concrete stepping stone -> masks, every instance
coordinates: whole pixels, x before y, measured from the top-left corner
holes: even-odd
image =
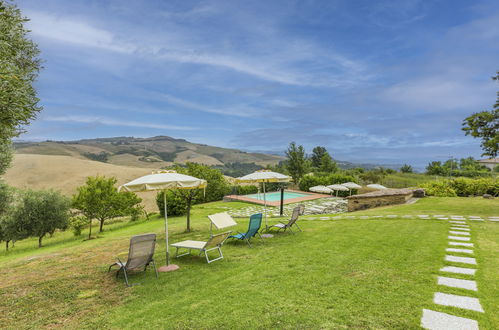
[[[441,272],[446,272],[458,274],[471,275],[475,275],[476,269],[467,268],[451,266],[446,266],[440,269]]]
[[[458,279],[449,277],[439,276],[438,279],[438,285],[441,285],[456,288],[464,289],[473,291],[477,291],[477,286],[476,281],[472,280],[470,280]]]
[[[468,218],[481,218],[481,216],[468,216]]]
[[[499,222],[499,219],[488,219],[490,220],[488,221]]]
[[[450,230],[449,233],[455,235],[470,236],[470,233],[469,232],[461,231],[456,231]]]
[[[432,216],[436,218],[441,217],[445,217],[445,215],[434,215]]]
[[[454,226],[449,229],[454,230],[465,231],[469,232],[471,230],[468,228],[458,227],[454,227]]]
[[[448,236],[449,239],[461,241],[470,241],[470,237],[456,236]]]
[[[478,298],[449,294],[438,292],[434,294],[434,300],[433,298],[434,303],[441,305],[455,307],[484,313],[484,311],[478,299]]]
[[[472,243],[456,242],[449,242],[449,245],[454,246],[459,246],[472,247],[475,245]]]
[[[399,216],[395,215],[388,215],[385,217],[390,218],[396,218]]]
[[[484,221],[484,219],[478,219],[472,218],[474,219],[468,219],[471,221]]]
[[[414,216],[410,215],[406,215],[402,216],[402,218],[411,218]]]
[[[479,330],[478,321],[470,319],[456,316],[450,314],[433,311],[431,310],[423,309],[423,315],[421,321],[421,327],[432,330]]]
[[[476,265],[476,259],[471,257],[460,257],[456,256],[446,255],[445,257],[445,261],[463,263]]]
[[[448,252],[465,253],[469,254],[473,254],[473,250],[469,249],[452,248],[447,248],[446,251]]]
[[[460,224],[466,224],[466,222],[464,221],[452,220],[448,221],[451,223]]]
[[[469,225],[465,224],[464,225],[462,224],[451,224],[451,226],[455,227],[466,228],[470,228]]]

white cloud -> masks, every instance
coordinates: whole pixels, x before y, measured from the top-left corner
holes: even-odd
[[[134,30],[130,31],[124,30],[117,33],[101,28],[96,27],[85,21],[67,17],[61,17],[43,12],[34,11],[27,13],[31,20],[28,24],[34,35],[54,41],[82,47],[89,47],[126,54],[132,54],[155,60],[161,60],[187,64],[195,64],[212,66],[227,69],[267,81],[296,86],[321,86],[329,87],[350,85],[357,80],[365,80],[370,76],[360,73],[365,71],[364,65],[357,61],[352,60],[338,54],[320,49],[316,46],[300,40],[288,40],[284,37],[270,37],[255,49],[237,49],[230,47],[221,52],[219,47],[213,47],[209,41],[200,42],[198,37],[182,30],[165,32],[158,36]],[[313,62],[314,72],[307,72],[303,62]],[[334,67],[338,74],[325,73],[323,69]],[[261,53],[263,45],[268,51]]]
[[[168,125],[156,123],[152,123],[138,122],[130,120],[121,120],[104,117],[94,116],[49,116],[44,118],[45,121],[64,122],[85,123],[94,124],[98,124],[110,126],[115,126],[136,127],[156,129],[179,130],[193,130],[198,128],[188,126],[184,126]]]

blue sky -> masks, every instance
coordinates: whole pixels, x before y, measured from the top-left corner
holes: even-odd
[[[498,87],[490,78],[499,67],[499,1],[484,1],[346,1],[141,1],[137,0],[83,1],[20,0],[16,2],[31,22],[32,37],[40,46],[45,67],[37,84],[44,111],[21,138],[25,140],[68,140],[97,137],[166,135],[195,142],[225,147],[282,152],[292,140],[310,150],[317,145],[326,146],[334,158],[358,162],[409,163],[419,167],[431,160],[444,160],[450,157],[480,156],[479,141],[465,136],[460,128],[462,120],[473,112],[490,109],[495,100]]]

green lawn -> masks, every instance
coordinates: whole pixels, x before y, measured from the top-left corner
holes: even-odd
[[[474,295],[479,297],[486,313],[482,314],[435,306],[432,301],[434,291],[464,293],[457,290],[445,289],[436,285],[438,270],[443,266],[449,223],[439,220],[414,220],[400,219],[364,220],[302,221],[303,233],[279,234],[263,243],[256,241],[252,250],[243,243],[228,243],[223,247],[225,259],[208,265],[200,257],[184,257],[174,261],[182,267],[178,271],[161,275],[157,280],[150,271],[132,276],[132,282],[142,283],[129,289],[105,271],[117,254],[127,249],[129,236],[140,233],[155,232],[160,235],[156,258],[159,264],[164,264],[163,221],[157,217],[147,221],[113,224],[97,239],[86,241],[72,238],[70,233],[58,233],[46,242],[46,247],[37,250],[35,239],[18,242],[14,251],[0,254],[0,325],[7,328],[69,327],[100,328],[162,327],[167,328],[341,328],[418,329],[423,307],[478,319],[481,329],[495,329],[499,327],[498,294],[499,223],[470,222],[479,270],[476,277],[479,289]],[[478,199],[427,198],[415,204],[362,212],[374,214],[431,214],[498,215],[497,202]],[[223,206],[243,207],[244,203],[212,203],[196,206],[193,211],[194,233],[183,233],[185,218],[171,218],[171,242],[187,239],[207,239],[210,225],[205,215],[221,211]],[[247,223],[239,218],[239,230],[245,229]]]

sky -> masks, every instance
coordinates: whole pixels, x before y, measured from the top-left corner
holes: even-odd
[[[325,146],[335,159],[357,162],[408,164],[421,168],[431,160],[446,160],[450,157],[481,157],[480,141],[465,135],[460,126],[464,118],[475,112],[492,109],[499,85],[491,79],[499,67],[499,1],[426,0],[374,1],[306,1],[261,1],[59,0],[17,0],[17,5],[29,20],[30,37],[39,45],[44,68],[37,83],[41,105],[45,108],[20,140],[74,140],[84,138],[124,136],[146,137],[164,135],[210,145],[248,150],[282,153],[292,140],[304,146],[309,154],[314,146]]]

